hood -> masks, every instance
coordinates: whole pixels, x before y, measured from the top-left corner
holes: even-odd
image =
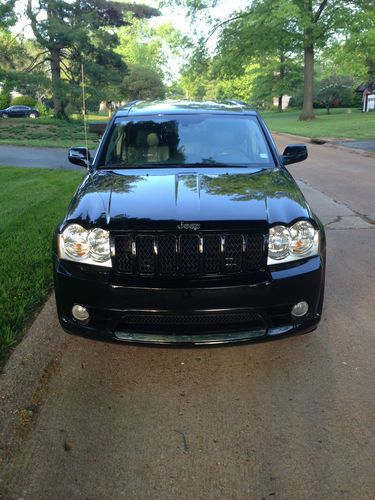
[[[291,176],[285,169],[251,169],[247,168],[217,169],[208,168],[191,171],[175,169],[136,170],[100,170],[88,175],[76,193],[69,208],[65,223],[76,222],[87,228],[97,226],[113,230],[152,228],[162,228],[182,222],[189,223],[197,222],[206,224],[202,229],[216,228],[230,223],[231,227],[248,225],[263,227],[270,224],[281,223],[289,224],[297,218],[311,217],[311,213],[301,192]]]

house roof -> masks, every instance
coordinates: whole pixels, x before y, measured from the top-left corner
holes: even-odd
[[[366,91],[373,92],[375,91],[375,79],[365,84],[361,84],[361,85],[357,87],[356,91],[362,93]]]

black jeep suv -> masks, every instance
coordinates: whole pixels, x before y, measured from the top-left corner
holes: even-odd
[[[235,101],[220,103],[206,102],[135,102],[117,112],[107,127],[93,161],[85,148],[71,148],[69,158],[72,163],[88,167],[87,175],[75,194],[64,219],[57,228],[53,244],[54,276],[58,314],[61,325],[68,332],[127,341],[162,343],[218,343],[244,341],[313,330],[320,320],[323,302],[325,257],[325,238],[323,226],[311,210],[285,165],[303,160],[308,156],[304,145],[291,145],[280,155],[270,134],[258,113]]]

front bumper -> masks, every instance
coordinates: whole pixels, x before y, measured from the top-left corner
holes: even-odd
[[[147,343],[174,344],[209,344],[239,342],[268,338],[284,334],[304,333],[315,329],[321,317],[324,289],[324,260],[318,256],[270,270],[244,284],[218,284],[187,286],[140,286],[129,283],[125,284],[112,276],[110,271],[99,268],[94,269],[70,262],[62,261],[54,255],[54,276],[57,308],[61,326],[70,333],[113,340]],[[72,316],[71,311],[74,304],[80,304],[87,308],[91,318],[86,324],[78,323]],[[309,303],[309,312],[303,319],[297,320],[290,315],[291,307],[302,299]],[[183,318],[183,323],[179,324],[179,318]]]

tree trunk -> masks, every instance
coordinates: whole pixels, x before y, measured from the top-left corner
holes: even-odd
[[[314,49],[313,45],[307,45],[304,50],[304,90],[303,109],[301,114],[298,120],[311,120],[315,118],[313,111],[313,84],[314,62]]]
[[[279,96],[278,97],[278,112],[282,112],[283,111],[282,102],[283,96],[281,95]]]
[[[61,81],[61,64],[60,59],[61,55],[60,53],[60,49],[51,49],[50,53],[51,57],[51,71],[52,87],[52,91],[54,110],[54,115],[58,117],[64,116],[64,112],[60,95],[61,91],[60,87]]]
[[[280,57],[279,77],[281,83],[283,84],[285,77],[286,72],[285,67],[285,55],[281,52]],[[278,96],[278,112],[282,112],[283,110],[283,94],[282,94]]]

